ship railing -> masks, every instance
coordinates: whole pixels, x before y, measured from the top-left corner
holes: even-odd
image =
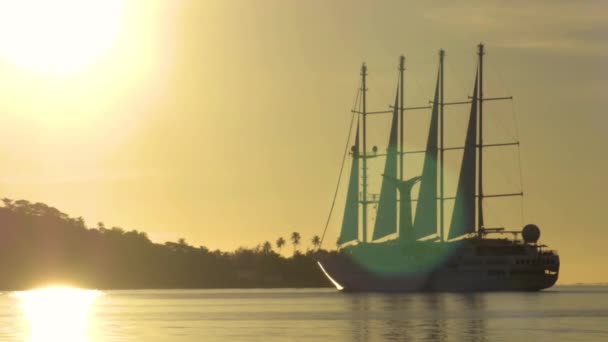
[[[559,256],[558,251],[556,250],[554,250],[540,249],[539,252],[540,255],[552,255]]]

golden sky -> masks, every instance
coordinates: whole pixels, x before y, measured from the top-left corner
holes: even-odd
[[[1,197],[46,202],[74,216],[82,215],[91,227],[101,220],[107,225],[146,231],[157,242],[183,237],[192,244],[225,249],[248,246],[299,231],[305,240],[322,232],[337,179],[361,62],[369,64],[369,109],[384,109],[393,101],[398,55],[406,54],[406,101],[410,106],[425,105],[432,96],[439,48],[446,49],[446,101],[461,101],[470,95],[476,62],[475,45],[483,40],[487,49],[486,96],[512,95],[516,100],[485,109],[486,118],[495,113],[496,142],[503,142],[520,134],[525,201],[523,220],[518,204],[487,204],[488,223],[519,230],[523,221],[540,225],[543,242],[561,251],[563,283],[607,281],[608,233],[603,220],[608,164],[605,151],[608,101],[603,92],[608,87],[608,25],[603,2],[526,2],[478,1],[468,3],[342,0],[270,0],[166,1],[108,0],[0,1],[0,166]],[[410,114],[408,147],[424,145],[424,112]],[[445,115],[453,114],[452,145],[462,144],[467,108],[449,108]],[[387,120],[379,119],[370,125],[370,144],[386,145]],[[518,174],[488,179],[487,189],[519,189]],[[343,208],[340,198],[327,241],[333,246]],[[504,167],[488,164],[488,170],[504,171]]]

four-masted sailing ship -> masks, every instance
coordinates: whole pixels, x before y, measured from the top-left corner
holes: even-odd
[[[540,231],[536,225],[528,224],[520,231],[508,231],[503,228],[489,228],[484,225],[484,198],[503,196],[522,196],[524,193],[508,194],[485,194],[483,187],[483,150],[488,147],[510,144],[484,144],[483,115],[484,101],[509,98],[483,98],[483,67],[484,45],[478,44],[478,63],[472,97],[463,103],[471,104],[464,147],[444,147],[444,106],[458,103],[444,103],[443,95],[444,67],[444,51],[440,50],[439,67],[425,151],[405,151],[403,129],[404,110],[404,56],[400,60],[400,78],[394,105],[387,113],[392,115],[388,144],[385,154],[366,151],[366,118],[371,113],[366,111],[366,84],[367,68],[364,63],[361,70],[362,82],[362,110],[358,111],[355,138],[351,151],[352,161],[342,226],[338,241],[339,249],[337,253],[320,254],[318,258],[320,268],[338,289],[348,291],[404,292],[409,291],[534,291],[551,287],[557,281],[560,261],[557,253],[538,243]],[[463,154],[455,197],[446,197],[444,189],[444,151],[461,148]],[[379,198],[368,195],[368,158],[386,157]],[[404,154],[422,152],[425,156],[420,176],[404,179]],[[444,205],[445,200],[454,200],[449,229],[445,230]],[[370,204],[378,205],[372,233],[368,235],[368,213]],[[419,183],[416,201],[412,199],[412,189]],[[513,239],[505,238],[503,234],[513,234]]]

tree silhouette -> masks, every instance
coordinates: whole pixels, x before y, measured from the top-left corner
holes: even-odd
[[[115,235],[122,235],[124,234],[124,230],[122,228],[118,227],[112,227],[110,231]]]
[[[319,248],[321,244],[321,240],[319,236],[317,235],[315,235],[311,240],[312,244],[315,250]]]
[[[262,245],[262,253],[266,255],[271,254],[272,252],[272,246],[270,242],[269,241],[265,241]]]
[[[291,241],[294,247],[294,254],[298,253],[297,252],[297,248],[300,243],[301,237],[300,233],[296,232],[293,232],[291,235]]]
[[[12,209],[13,207],[13,201],[11,199],[7,198],[3,198],[2,201],[3,202],[5,207],[9,209]]]
[[[125,229],[100,223],[88,229],[82,217],[71,217],[52,207],[40,202],[34,203],[24,200],[3,199],[0,203],[0,269],[5,270],[0,278],[0,291],[23,290],[46,284],[50,279],[87,288],[112,289],[179,288],[288,287],[324,287],[330,285],[320,270],[312,253],[301,254],[297,251],[302,236],[296,232],[291,235],[294,251],[294,257],[283,258],[273,252],[271,241],[266,241],[253,248],[243,247],[231,252],[217,250],[211,251],[205,246],[193,247],[182,238],[175,242],[153,243],[143,231]],[[275,242],[279,249],[285,245],[285,239],[281,237]],[[332,251],[319,251],[323,253],[336,253]]]
[[[276,241],[276,245],[279,252],[280,255],[280,253],[282,248],[285,244],[286,242],[284,238],[283,237],[279,237]]]

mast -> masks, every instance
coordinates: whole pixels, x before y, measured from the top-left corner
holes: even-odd
[[[480,237],[484,228],[483,205],[483,200],[484,196],[483,189],[483,63],[484,47],[483,43],[478,44],[479,66],[479,76],[478,80],[479,94],[478,102],[479,118],[479,153],[478,176],[478,197],[479,195],[478,204],[478,233]]]
[[[400,63],[399,67],[400,75],[400,118],[399,116],[400,124],[400,139],[399,170],[400,170],[399,179],[403,182],[403,174],[404,168],[403,164],[404,140],[404,68],[405,58],[402,54],[400,57]]]
[[[440,49],[439,53],[440,59],[440,111],[439,115],[440,119],[440,145],[439,149],[440,155],[440,197],[440,241],[444,241],[444,59],[445,53],[443,49]]]
[[[443,233],[445,229],[444,225],[443,208],[443,199],[444,195],[443,182],[443,158],[444,146],[443,142],[444,138],[443,133],[443,59],[445,56],[445,52],[442,48],[439,52],[439,71],[440,75],[439,82],[439,140],[439,159],[440,157],[439,166],[439,234],[439,240],[444,241]]]
[[[363,164],[362,166],[363,170],[362,183],[363,187],[362,192],[362,204],[363,208],[362,218],[363,222],[362,227],[362,242],[367,242],[367,175],[367,160],[366,137],[366,90],[367,92],[366,84],[367,68],[365,63],[363,63],[361,68],[362,86],[362,97],[363,135],[362,144],[363,142]]]

